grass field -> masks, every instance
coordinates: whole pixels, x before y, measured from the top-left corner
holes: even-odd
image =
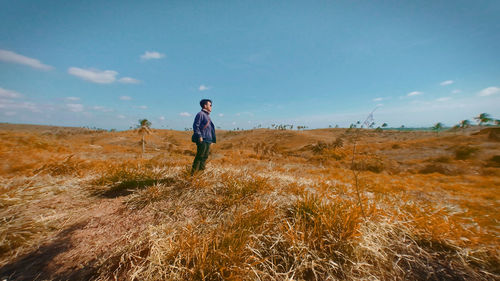
[[[204,173],[192,177],[189,172],[196,146],[190,142],[190,132],[155,130],[147,138],[146,153],[142,156],[139,136],[135,131],[109,132],[72,128],[0,124],[0,218],[0,277],[4,280],[498,280],[500,276],[500,148],[497,127],[480,131],[478,127],[455,132],[393,131],[326,129],[300,131],[282,130],[220,131]]]

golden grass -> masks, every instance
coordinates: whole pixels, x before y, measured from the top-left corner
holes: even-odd
[[[500,154],[485,136],[467,137],[421,133],[361,132],[355,163],[364,215],[359,207],[349,155],[352,150],[352,136],[339,129],[297,132],[260,130],[222,133],[221,143],[214,145],[206,172],[190,176],[192,145],[186,132],[157,131],[142,160],[139,147],[134,147],[138,136],[130,132],[112,133],[64,132],[49,134],[25,131],[0,132],[0,138],[5,144],[0,151],[6,162],[1,170],[0,211],[3,219],[0,229],[0,274],[19,278],[23,263],[32,256],[49,259],[43,264],[33,263],[24,276],[40,274],[43,279],[105,280],[496,280],[500,274],[498,215],[500,204],[498,168],[492,153]],[[79,271],[73,261],[40,254],[36,249],[42,245],[46,248],[63,233],[78,243],[69,245],[64,254],[69,256],[84,252],[100,253],[78,262]],[[104,231],[113,231],[113,227],[101,223],[115,221],[117,237],[108,249],[99,248],[99,234],[84,236],[80,234]],[[140,231],[121,227],[126,216],[144,216],[144,220],[133,219]],[[103,213],[95,206],[102,206],[103,202],[113,202],[117,209]]]

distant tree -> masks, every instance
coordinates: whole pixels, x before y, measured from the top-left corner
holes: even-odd
[[[496,126],[500,126],[500,119],[496,119],[494,122]]]
[[[486,113],[482,113],[475,117],[473,118],[477,121],[479,126],[484,125],[482,124],[488,123],[492,121],[493,121],[490,114]]]
[[[384,123],[380,126],[383,128],[389,127],[388,126],[388,124],[386,123]]]
[[[336,123],[335,128],[339,128],[339,125],[337,124]]]
[[[142,136],[141,142],[142,146],[142,154],[144,154],[145,150],[145,143],[146,143],[145,139],[145,135],[151,133],[151,128],[150,128],[152,123],[146,119],[141,119],[140,118],[139,123],[136,128],[137,128],[137,132]]]
[[[440,122],[436,123],[432,128],[432,130],[436,131],[437,134],[439,134],[439,131],[443,129],[444,125]]]
[[[471,122],[468,120],[462,120],[461,122],[460,120],[459,127],[463,129],[467,128],[471,126]]]
[[[462,129],[462,132],[464,132],[466,128],[470,127],[471,126],[471,122],[468,120],[462,120],[458,125],[458,127]]]

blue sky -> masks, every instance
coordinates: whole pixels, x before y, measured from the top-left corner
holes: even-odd
[[[343,127],[362,119],[375,108],[374,119],[379,124],[386,122],[391,126],[428,126],[440,121],[450,126],[485,111],[500,119],[500,1],[189,1],[14,1],[0,0],[0,122],[26,123],[125,129],[136,124],[139,118],[148,118],[156,128],[183,129],[192,125],[193,115],[200,110],[198,103],[201,98],[212,98],[213,102],[212,119],[217,126],[226,129],[285,124],[304,125],[315,128],[338,124]]]

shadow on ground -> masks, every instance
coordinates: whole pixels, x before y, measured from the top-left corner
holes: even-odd
[[[138,180],[124,181],[117,184],[111,186],[110,188],[103,192],[99,192],[97,195],[101,197],[108,198],[114,198],[128,195],[132,193],[137,189],[141,189],[157,184],[171,185],[177,182],[176,178],[170,177],[169,178],[159,179],[152,179]]]
[[[49,264],[56,256],[68,250],[73,246],[70,239],[71,234],[75,231],[84,227],[86,222],[75,224],[64,230],[57,235],[51,243],[44,244],[35,250],[18,258],[10,263],[0,268],[0,280],[32,281],[33,280],[88,280],[95,272],[95,268],[92,267],[92,262],[82,267],[74,268],[60,274],[54,275],[55,268],[50,268]]]

